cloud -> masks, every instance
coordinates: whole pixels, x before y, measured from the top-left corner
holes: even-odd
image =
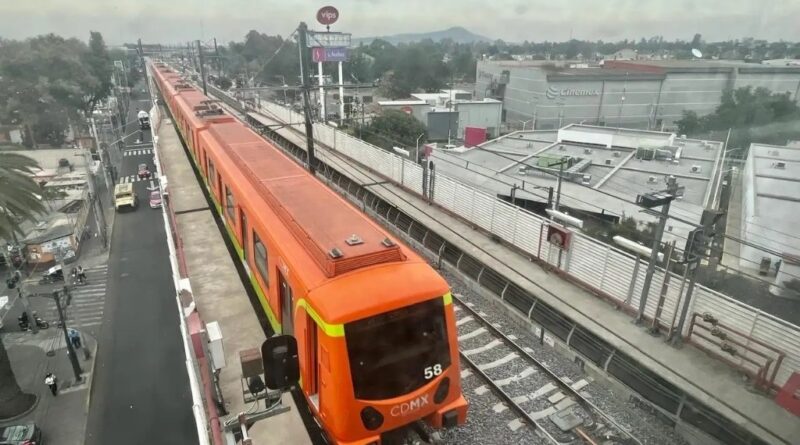
[[[773,0],[766,2],[751,0],[651,0],[645,3],[635,0],[567,0],[560,2],[545,0],[338,0],[336,6],[342,15],[332,30],[352,32],[356,36],[371,36],[440,30],[453,26],[462,26],[476,33],[509,41],[563,40],[572,35],[576,38],[609,40],[663,35],[667,39],[690,39],[695,32],[700,32],[707,41],[750,36],[772,40],[800,40],[800,28],[793,21],[800,16],[800,2],[793,0]],[[184,42],[198,39],[239,40],[252,28],[270,34],[288,35],[300,21],[306,21],[312,28],[321,26],[315,23],[315,10],[328,2],[305,0],[276,1],[222,0],[119,0],[36,0],[16,1],[0,1],[0,35],[7,38],[22,38],[49,32],[87,39],[89,28],[101,31],[109,43],[134,42],[138,37],[149,42]]]

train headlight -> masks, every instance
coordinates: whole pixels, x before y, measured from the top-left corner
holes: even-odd
[[[450,382],[449,376],[442,379],[442,380],[436,390],[434,397],[434,403],[438,404],[443,402],[447,397],[449,392]]]
[[[384,421],[383,415],[375,409],[368,406],[361,410],[360,416],[363,424],[368,430],[375,430],[381,427]]]

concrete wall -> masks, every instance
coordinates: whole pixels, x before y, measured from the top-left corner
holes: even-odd
[[[487,61],[479,61],[476,72],[476,94],[478,98],[488,97],[492,81],[499,82],[505,70],[510,74],[503,99],[507,122],[515,123],[531,120],[535,112],[537,129],[550,129],[573,123],[601,124],[646,129],[673,128],[675,121],[681,118],[683,110],[692,110],[700,115],[711,114],[720,103],[722,92],[726,89],[746,86],[765,87],[775,92],[789,92],[796,101],[800,90],[800,72],[752,72],[752,69],[715,70],[692,72],[667,72],[663,80],[630,77],[611,80],[594,79],[576,76],[575,80],[565,79],[566,75],[548,79],[548,70],[534,66],[503,66]],[[601,93],[577,96],[558,94],[562,89],[578,89]]]
[[[467,103],[459,103],[455,104],[455,108],[459,113],[458,120],[458,137],[463,139],[465,127],[477,127],[486,128],[490,138],[498,137],[501,124],[502,108],[502,102],[497,102],[493,102],[477,103],[473,102]]]

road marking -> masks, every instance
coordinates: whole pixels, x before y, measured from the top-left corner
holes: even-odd
[[[517,354],[513,352],[504,357],[489,363],[477,366],[479,369],[483,371],[487,370],[492,369],[505,364],[519,357]]]
[[[466,334],[465,334],[458,336],[458,340],[460,341],[464,341],[475,337],[481,334],[482,333],[486,332],[486,328],[480,327],[479,328],[472,331]]]
[[[489,343],[483,346],[464,351],[462,351],[463,354],[468,356],[484,352],[502,344],[501,340],[495,339]]]

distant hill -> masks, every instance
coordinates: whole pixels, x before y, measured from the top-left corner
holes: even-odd
[[[479,41],[484,41],[491,42],[493,39],[473,33],[462,27],[453,27],[445,30],[423,33],[408,33],[385,36],[358,38],[352,38],[353,45],[357,45],[361,43],[368,44],[377,39],[385,40],[393,44],[415,42],[427,39],[438,41],[449,38],[458,43],[471,43]]]

